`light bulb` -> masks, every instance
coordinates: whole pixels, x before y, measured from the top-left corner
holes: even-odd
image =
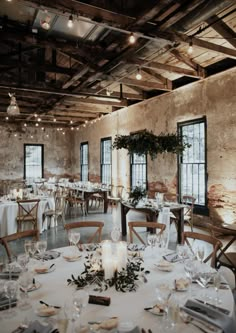
[[[129,42],[130,44],[134,44],[136,41],[136,39],[133,33],[131,33],[129,37]]]
[[[190,56],[193,52],[193,49],[192,42],[190,42],[189,45],[188,51],[187,51]]]
[[[73,21],[73,16],[71,15],[70,14],[67,25],[69,28],[72,28],[74,24]]]
[[[142,75],[140,71],[140,69],[138,69],[138,71],[136,75],[136,79],[139,80],[143,79],[142,78]]]
[[[53,121],[56,122],[56,118],[54,118]]]

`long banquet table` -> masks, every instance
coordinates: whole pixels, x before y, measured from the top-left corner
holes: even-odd
[[[4,200],[0,201],[0,237],[2,237],[15,233],[17,230],[17,224],[16,219],[18,212],[18,205],[16,201],[11,201]],[[44,225],[43,222],[43,214],[46,209],[55,209],[55,205],[54,200],[52,197],[36,197],[40,199],[38,210],[38,230],[39,230],[41,234],[43,231],[47,229],[47,226],[46,219]]]
[[[121,201],[121,227],[122,235],[126,237],[127,231],[127,222],[126,217],[128,213],[130,210],[134,210],[140,212],[145,213],[147,221],[151,222],[156,221],[157,218],[160,212],[160,210],[156,205],[153,199],[148,201],[151,202],[147,205],[143,204],[135,206],[137,207],[132,206],[129,202],[125,201]],[[181,243],[181,239],[182,233],[184,229],[184,209],[186,205],[175,203],[169,203],[167,207],[169,207],[171,212],[175,215],[177,222],[177,239],[178,243]]]
[[[111,302],[110,306],[105,306],[89,304],[84,308],[81,319],[85,324],[89,321],[97,321],[106,318],[117,316],[121,322],[130,320],[141,328],[145,328],[147,333],[149,328],[154,333],[170,331],[163,329],[163,317],[156,316],[149,312],[144,310],[145,307],[155,304],[156,299],[155,292],[156,284],[167,283],[174,286],[174,280],[178,277],[185,277],[183,263],[175,263],[172,272],[159,271],[154,264],[158,262],[162,256],[164,251],[170,250],[158,249],[154,257],[149,246],[143,254],[144,262],[143,266],[151,272],[147,276],[148,282],[138,281],[139,286],[137,292],[117,292],[112,287],[101,293],[93,291],[93,286],[89,286],[89,293],[97,295],[107,296],[111,297]],[[0,313],[3,317],[1,321],[1,333],[11,333],[22,321],[27,316],[32,320],[46,320],[36,316],[35,311],[40,305],[38,300],[42,300],[48,303],[63,307],[66,301],[72,299],[72,296],[76,294],[76,289],[74,285],[68,286],[67,280],[73,274],[77,277],[84,269],[84,257],[89,253],[86,251],[81,252],[83,257],[78,261],[72,262],[67,262],[63,257],[63,253],[67,252],[69,247],[57,249],[62,255],[58,258],[50,261],[49,264],[55,263],[55,270],[46,274],[37,274],[35,277],[36,282],[41,284],[40,288],[29,293],[32,304],[32,309],[25,311],[18,311],[15,317],[10,319],[4,318],[4,311]],[[222,301],[222,306],[230,311],[230,317],[234,316],[234,301],[232,293],[230,289],[221,289],[219,295]],[[198,299],[204,298],[206,292],[208,296],[215,297],[215,292],[212,286],[206,289],[202,288],[197,284],[192,284],[192,293],[196,295]],[[185,331],[185,333],[198,333],[201,331],[192,325],[179,322],[176,326],[174,332],[179,333]],[[189,297],[189,291],[179,292],[173,291],[180,306],[183,305]],[[67,333],[72,333],[68,327]],[[51,318],[56,320],[56,316]]]

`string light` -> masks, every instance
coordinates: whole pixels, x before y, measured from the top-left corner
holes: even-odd
[[[129,40],[128,38],[130,44],[134,44],[136,42],[136,38],[132,32],[129,36]]]
[[[27,125],[28,124],[24,123],[24,127],[27,127]]]
[[[139,67],[136,75],[136,79],[139,80],[143,79],[142,78],[142,75]]]
[[[71,15],[70,14],[67,25],[69,28],[72,28],[74,24],[73,20],[73,16]]]
[[[5,117],[6,120],[9,120],[9,117]]]
[[[40,125],[37,123],[34,125],[37,127]]]
[[[190,56],[193,52],[193,48],[192,41],[189,43],[189,47],[187,52]]]
[[[74,121],[70,120],[70,124],[73,124],[73,122]]]
[[[41,118],[40,118],[37,119],[39,123],[41,120]]]
[[[55,123],[57,121],[55,117],[53,120]]]

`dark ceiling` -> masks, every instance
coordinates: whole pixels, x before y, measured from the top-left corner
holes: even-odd
[[[121,0],[86,1],[66,0],[52,1],[48,0],[32,1],[0,0],[0,121],[5,121],[6,111],[10,101],[8,93],[15,93],[20,110],[20,114],[9,119],[9,121],[24,123],[36,123],[35,113],[39,115],[44,126],[69,126],[77,127],[86,122],[93,122],[100,117],[124,107],[167,92],[189,83],[197,81],[216,73],[236,66],[236,0],[200,0],[196,1],[182,0],[139,1]],[[131,44],[128,39],[132,33],[135,38],[135,43]],[[68,27],[68,20],[72,15],[73,21],[72,27]],[[143,75],[139,81],[136,77],[138,71]]]

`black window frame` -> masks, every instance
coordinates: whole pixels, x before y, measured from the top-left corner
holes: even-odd
[[[83,181],[89,181],[89,145],[88,141],[84,142],[81,142],[80,147],[80,180]],[[83,153],[82,151],[84,146],[86,146],[87,144],[87,164],[83,163]],[[84,165],[87,165],[87,180],[83,180],[82,178],[83,174],[83,170],[82,170]]]
[[[146,190],[148,190],[148,175],[147,171],[148,169],[147,158],[147,154],[143,154],[143,156],[145,156],[146,163],[133,163],[134,155],[139,155],[134,153],[130,155],[130,187],[132,191],[136,186],[141,186]],[[145,182],[142,182],[142,184],[136,185],[133,184],[133,165],[145,165],[146,170],[145,171]],[[142,185],[145,184],[145,187]]]
[[[194,213],[201,215],[209,216],[208,201],[207,193],[208,186],[208,182],[207,161],[207,120],[205,115],[204,117],[177,123],[178,133],[181,137],[182,135],[184,126],[189,126],[202,123],[204,124],[204,139],[205,143],[204,152],[204,158],[205,164],[204,162],[205,168],[204,167],[205,175],[205,180],[204,178],[205,186],[205,191],[204,196],[205,204],[203,205],[198,204],[194,204]],[[183,155],[179,153],[178,160],[178,188],[179,197],[180,199],[183,194],[181,190],[181,166]],[[201,164],[203,163],[198,163],[194,162],[196,163],[189,163],[192,164]],[[183,141],[187,142],[186,141],[183,136]]]
[[[100,145],[100,175],[101,183],[108,184],[106,185],[111,185],[112,183],[112,137],[104,137],[106,138],[101,138]],[[106,163],[104,163],[104,142],[107,142],[105,141],[110,141],[111,150],[110,151],[110,164]],[[110,167],[110,183],[107,183],[103,178],[103,166],[107,166],[108,164]]]
[[[26,148],[29,146],[37,146],[41,147],[41,171],[42,177],[38,177],[39,178],[44,178],[44,144],[37,144],[25,143],[24,146],[24,173],[23,171],[24,175],[23,178],[26,179],[27,179],[26,176]],[[33,177],[36,178],[37,178],[37,177]]]

